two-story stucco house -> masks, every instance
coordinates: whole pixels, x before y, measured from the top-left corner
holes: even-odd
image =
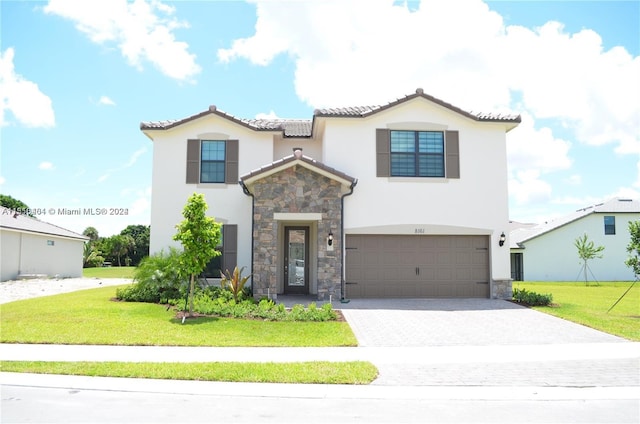
[[[213,107],[179,121],[141,122],[141,129],[154,143],[151,224],[151,253],[175,244],[172,240],[185,201],[192,192],[205,193],[210,215],[223,224],[222,260],[211,268],[231,269],[237,264],[251,270],[254,296],[275,298],[278,294],[314,294],[318,299],[372,297],[482,297],[507,298],[511,296],[509,249],[505,241],[509,221],[507,191],[506,133],[518,125],[521,116],[469,113],[418,90],[386,105],[315,110],[312,119],[241,119]]]

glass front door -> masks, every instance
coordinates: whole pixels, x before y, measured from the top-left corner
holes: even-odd
[[[309,231],[309,227],[285,227],[285,243],[284,250],[285,254],[284,261],[285,294],[308,294],[308,281]]]

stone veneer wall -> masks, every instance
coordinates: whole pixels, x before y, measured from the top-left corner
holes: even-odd
[[[277,254],[283,250],[278,239],[278,222],[274,220],[274,213],[322,213],[322,220],[317,222],[316,247],[310,246],[310,254],[317,253],[317,292],[318,300],[328,300],[330,294],[339,299],[341,286],[341,204],[342,188],[340,183],[299,165],[296,165],[257,181],[253,184],[254,202],[253,231],[254,243],[253,288],[254,297],[258,298],[269,295],[273,297],[277,290],[278,267],[282,264]],[[333,251],[327,251],[326,238],[330,231],[334,234]]]
[[[491,298],[495,299],[499,299],[512,300],[512,280],[494,280],[492,285],[492,289]]]

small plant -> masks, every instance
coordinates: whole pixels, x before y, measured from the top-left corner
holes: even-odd
[[[540,294],[535,292],[531,292],[524,289],[515,288],[513,291],[513,300],[518,303],[530,306],[547,306],[551,305],[553,298],[552,294]]]
[[[221,272],[221,287],[228,287],[231,292],[236,303],[238,302],[238,294],[243,292],[244,287],[250,276],[242,277],[242,272],[245,267],[243,267],[240,269],[236,266],[232,275],[227,268],[226,272]]]

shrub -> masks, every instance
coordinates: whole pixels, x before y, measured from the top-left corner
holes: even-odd
[[[134,284],[117,290],[116,295],[119,300],[138,302],[161,303],[166,303],[171,299],[185,298],[186,292],[186,277],[181,275],[179,262],[181,253],[178,249],[171,247],[168,253],[163,252],[144,258],[134,272]]]
[[[268,299],[263,299],[257,302],[250,298],[236,302],[231,291],[217,287],[207,287],[194,296],[194,312],[201,314],[225,317],[256,319],[275,321],[328,321],[337,319],[337,315],[330,304],[325,304],[319,309],[314,302],[306,308],[298,303],[288,312],[283,304],[278,304]],[[177,298],[169,301],[171,305],[182,307],[184,299]]]
[[[530,306],[549,306],[552,302],[553,298],[552,294],[540,294],[535,292],[531,292],[524,289],[515,288],[513,291],[513,300],[518,303],[523,304]]]

